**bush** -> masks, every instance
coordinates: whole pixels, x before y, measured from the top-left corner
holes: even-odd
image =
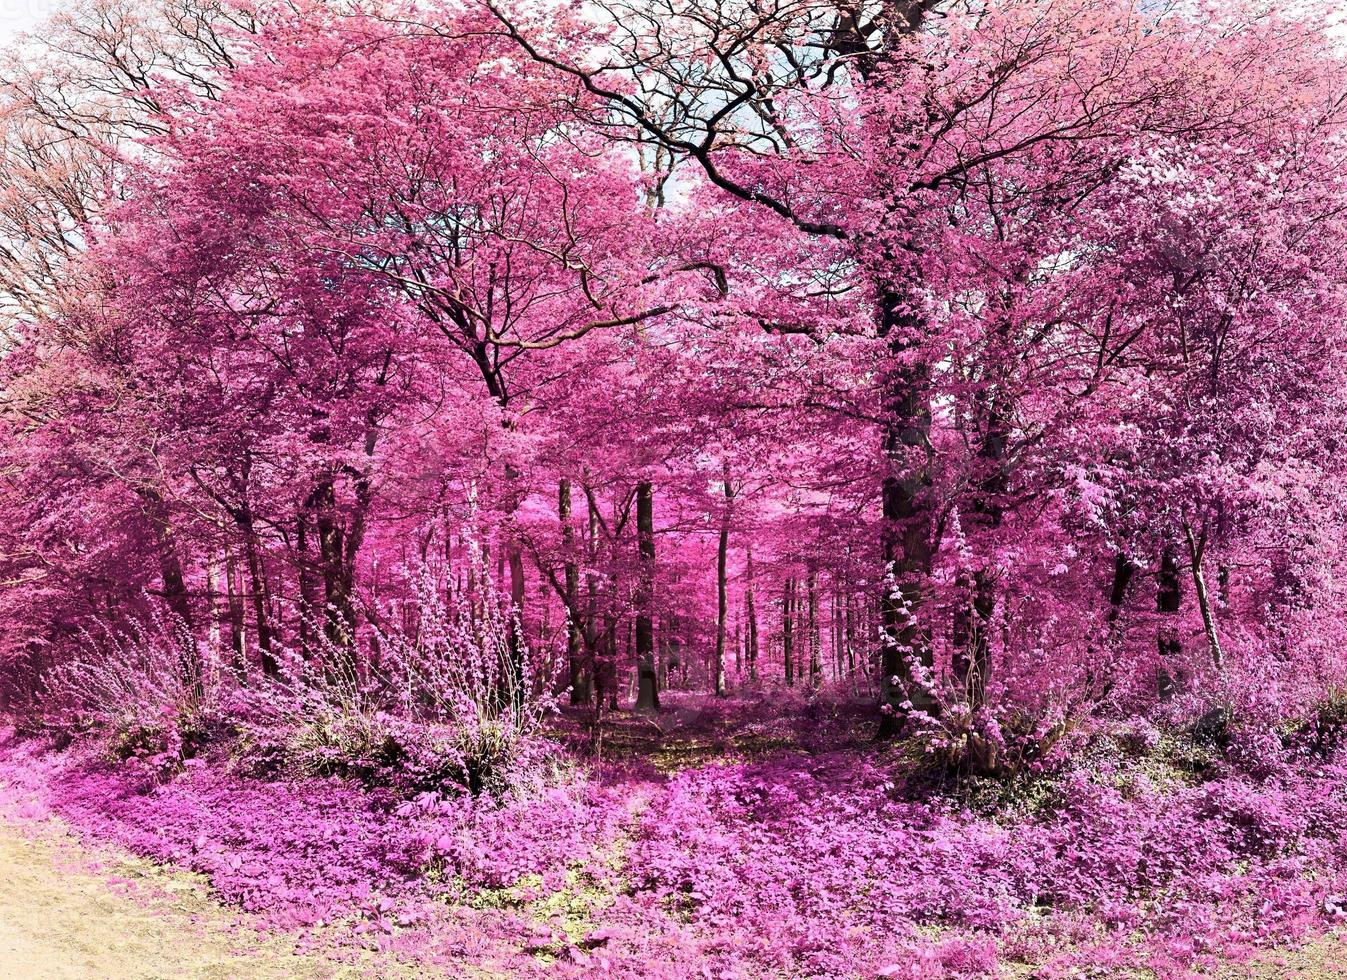
[[[163,772],[173,771],[211,741],[233,736],[235,760],[242,771],[258,777],[339,777],[416,792],[458,792],[499,797],[546,783],[555,756],[541,729],[556,705],[547,680],[524,640],[509,599],[497,590],[479,554],[466,584],[456,583],[443,569],[422,565],[409,574],[409,599],[388,607],[370,630],[368,650],[357,650],[324,637],[307,656],[286,648],[275,651],[281,674],[248,688],[221,659],[222,652],[196,641],[181,620],[157,613],[145,624],[86,638],[78,655],[49,674],[44,727],[66,737],[97,732],[112,758],[151,760]]]
[[[1314,708],[1307,719],[1292,727],[1285,737],[1287,749],[1322,760],[1331,760],[1347,740],[1347,689],[1338,689],[1329,692]]]
[[[216,652],[196,642],[184,623],[170,614],[155,611],[146,623],[135,623],[121,631],[109,628],[100,636],[86,633],[76,657],[51,669],[45,682],[46,696],[42,724],[47,731],[67,739],[90,731],[102,734],[109,755],[118,760],[134,758],[154,760],[160,767],[170,771],[228,728],[221,712],[221,703],[233,686],[231,673],[222,667]]]
[[[539,765],[551,754],[541,735],[545,720],[557,708],[548,680],[524,638],[508,597],[500,595],[478,553],[465,587],[430,565],[416,570],[413,606],[411,610],[393,609],[378,634],[383,684],[394,699],[392,714],[420,727],[421,738],[405,741],[410,769],[426,789],[438,784],[456,785],[470,792],[496,795],[519,791],[539,774]]]
[[[414,792],[461,792],[496,796],[521,792],[545,779],[552,748],[540,733],[556,702],[516,622],[508,597],[501,596],[479,561],[466,585],[460,586],[439,568],[422,565],[412,575],[410,599],[386,609],[373,633],[378,657],[353,668],[350,652],[325,641],[308,660],[292,653],[281,655],[281,680],[258,690],[239,693],[232,707],[241,731],[238,756],[243,767],[255,775],[340,776]]]
[[[1072,729],[1071,720],[1055,712],[1036,714],[1020,709],[997,712],[985,707],[976,709],[958,702],[945,705],[938,714],[914,713],[910,718],[911,737],[904,743],[904,751],[913,774],[940,782],[998,781],[1011,783],[1042,774],[1053,768],[1057,747]]]

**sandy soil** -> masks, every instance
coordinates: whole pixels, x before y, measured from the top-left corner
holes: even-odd
[[[186,978],[256,978],[395,978],[414,974],[365,955],[352,964],[341,964],[315,956],[295,956],[293,937],[260,935],[245,925],[244,917],[214,903],[202,878],[124,856],[96,853],[56,830],[35,837],[0,819],[0,980],[85,980],[91,978],[150,980]]]

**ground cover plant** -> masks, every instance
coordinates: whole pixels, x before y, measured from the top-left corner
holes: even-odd
[[[336,955],[366,944],[448,974],[763,977],[1199,976],[1335,929],[1347,912],[1347,606],[1341,434],[1347,429],[1347,62],[1332,6],[985,0],[374,3],[86,0],[0,61],[0,647],[0,807],[11,821],[58,817],[81,833],[206,875],[219,898]]]

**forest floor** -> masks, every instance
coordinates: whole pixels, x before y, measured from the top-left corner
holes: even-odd
[[[902,759],[874,749],[863,713],[851,703],[757,701],[671,696],[657,720],[625,712],[610,715],[601,735],[569,711],[553,733],[576,750],[554,784],[503,805],[403,796],[336,778],[259,780],[234,769],[231,743],[167,776],[137,761],[112,764],[94,744],[63,749],[0,728],[0,978],[356,977],[701,976],[747,980],[809,976],[1006,980],[1251,980],[1347,978],[1347,766],[1326,764],[1256,780],[1227,768],[1195,774],[1164,744],[1133,760],[1083,755],[1076,771],[1027,787],[1041,797],[910,798],[892,779]]]
[[[292,936],[255,930],[245,914],[218,904],[204,877],[78,839],[52,821],[22,826],[0,821],[0,980],[54,980],[187,978],[245,980],[426,977],[425,968],[412,969],[364,950],[353,963],[339,963],[321,955],[296,953]],[[1255,962],[1230,968],[1224,980],[1338,980],[1347,968],[1347,938],[1329,936],[1296,950],[1268,952]],[[1031,968],[1010,975],[1031,978]]]

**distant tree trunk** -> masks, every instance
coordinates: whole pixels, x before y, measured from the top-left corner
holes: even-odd
[[[320,586],[315,563],[310,555],[308,505],[307,501],[296,520],[296,550],[298,559],[299,609],[299,632],[301,652],[307,661],[315,655],[318,630],[320,598],[319,594]]]
[[[590,672],[594,682],[596,711],[601,715],[605,702],[615,711],[618,705],[616,666],[609,654],[609,636],[615,625],[609,616],[601,614],[596,564],[601,520],[594,497],[587,492],[587,550],[589,558],[589,568],[586,574],[587,610],[585,633]],[[600,629],[601,618],[604,625]]]
[[[217,654],[221,648],[222,634],[222,621],[220,601],[220,562],[217,554],[213,548],[208,552],[206,563],[206,588],[208,639],[210,649]]]
[[[741,678],[743,671],[743,624],[738,610],[736,608],[733,639],[734,657],[734,668],[737,677]]]
[[[578,621],[574,611],[578,608],[579,572],[574,557],[574,531],[571,524],[572,508],[572,496],[570,479],[562,479],[559,484],[558,512],[565,555],[564,576],[568,616],[567,645],[567,657],[570,688],[570,702],[574,705],[588,704],[591,696],[589,675],[586,669],[582,647],[581,625]]]
[[[162,588],[161,593],[170,610],[190,629],[194,619],[178,547],[177,537],[167,504],[157,490],[143,486],[137,492],[144,506],[144,512],[154,531]]]
[[[244,558],[249,580],[248,585],[254,617],[254,630],[261,659],[264,676],[271,677],[279,675],[279,665],[275,658],[269,608],[269,591],[266,581],[257,536],[252,526],[251,516],[247,514],[244,532]]]
[[[854,676],[856,670],[855,647],[856,614],[855,607],[855,598],[849,590],[845,595],[844,618],[844,628],[847,670],[848,676]]]
[[[519,540],[511,533],[506,542],[506,557],[510,576],[511,620],[509,641],[516,682],[516,699],[524,697],[525,671],[525,656],[524,613],[526,590],[523,547]]]
[[[636,496],[638,548],[640,563],[639,600],[635,624],[635,641],[638,678],[638,694],[635,708],[639,711],[659,712],[658,676],[655,655],[652,617],[654,601],[653,593],[655,550],[653,524],[653,487],[650,481],[641,481],[637,487]]]
[[[609,709],[615,711],[619,708],[619,687],[618,642],[617,635],[620,623],[617,617],[609,615],[605,617],[605,625],[601,647],[602,652],[601,667],[606,679],[605,684]]]
[[[834,582],[829,596],[830,620],[829,634],[830,638],[830,659],[832,668],[833,680],[840,681],[842,674],[842,648],[841,595]]]
[[[154,531],[163,595],[166,604],[179,621],[183,631],[179,648],[179,665],[183,679],[189,686],[195,699],[203,697],[203,675],[200,652],[197,648],[193,631],[193,612],[179,553],[176,533],[168,506],[157,490],[143,486],[137,492],[144,506],[144,512]]]
[[[750,679],[756,681],[758,677],[759,638],[757,617],[755,608],[753,575],[754,571],[751,544],[747,550],[747,560],[745,600],[747,621],[747,656]]]
[[[1175,693],[1176,682],[1172,670],[1182,649],[1177,626],[1163,621],[1158,629],[1157,642],[1159,661],[1157,676],[1157,688],[1161,699],[1167,699]],[[1162,554],[1158,577],[1157,612],[1171,617],[1177,614],[1181,608],[1182,594],[1177,562],[1171,550],[1167,547]]]
[[[225,569],[227,600],[227,615],[230,627],[230,641],[235,671],[241,682],[246,683],[248,675],[245,628],[245,612],[241,577],[233,551],[226,546],[225,555]]]
[[[990,621],[995,604],[995,592],[992,580],[986,572],[980,571],[973,575],[963,575],[960,584],[965,594],[963,603],[956,613],[952,637],[953,652],[952,672],[962,685],[969,706],[975,708],[982,706],[990,671]]]
[[[729,509],[733,499],[733,493],[730,482],[728,464],[726,464],[724,475],[724,494],[726,502],[726,512],[722,519],[718,543],[717,572],[718,615],[714,670],[714,690],[716,695],[724,696],[726,692],[725,659],[727,605],[727,559],[729,535]]]
[[[1203,561],[1207,540],[1207,532],[1205,528],[1196,537],[1191,526],[1185,524],[1185,533],[1189,548],[1195,592],[1202,618],[1210,656],[1215,667],[1219,670],[1223,665],[1223,654],[1217,631],[1213,612],[1209,597],[1203,569]]]
[[[1111,626],[1117,623],[1121,615],[1128,587],[1136,572],[1136,564],[1123,552],[1118,552],[1115,557],[1113,578],[1109,598],[1110,607],[1108,612],[1107,621]]]
[[[345,671],[351,665],[345,662],[345,653],[353,642],[354,612],[343,566],[345,551],[345,531],[336,514],[335,484],[332,479],[324,479],[315,489],[313,495],[325,605],[324,628],[329,645],[329,653],[340,651],[344,663],[324,665],[331,671]]]
[[[816,687],[821,683],[821,636],[818,612],[817,575],[812,569],[807,576],[807,605],[810,684]]]
[[[788,577],[785,581],[783,591],[783,659],[785,678],[787,686],[794,686],[794,582],[793,578]]]

